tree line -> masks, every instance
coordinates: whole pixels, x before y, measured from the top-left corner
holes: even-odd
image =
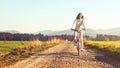
[[[98,34],[94,37],[90,36],[85,36],[84,38],[88,40],[101,41],[116,41],[120,40],[120,36],[116,35],[110,35],[102,34]]]
[[[101,34],[97,34],[96,38],[94,39],[96,40],[103,41],[101,40],[106,41],[115,41],[120,40],[120,36],[114,35],[107,35]]]
[[[74,38],[73,35],[65,35],[67,34],[61,35],[55,35],[51,36],[45,35],[38,33],[40,34],[31,34],[25,33],[21,34],[23,33],[17,33],[15,34],[2,32],[0,34],[0,41],[29,41],[38,40],[43,41],[47,41],[54,38],[57,38],[66,40],[73,41]],[[97,34],[96,37],[86,36],[83,37],[90,40],[104,41],[113,41],[120,40],[120,36],[115,35],[111,35]]]
[[[73,40],[73,36],[71,35],[59,35],[49,36],[45,35],[38,33],[40,34],[30,34],[26,33],[22,34],[23,33],[17,33],[15,34],[2,32],[0,34],[0,40],[3,41],[31,41],[36,40],[45,41],[49,40],[53,38],[57,38],[71,41]]]

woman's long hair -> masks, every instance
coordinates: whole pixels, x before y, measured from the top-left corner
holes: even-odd
[[[72,24],[72,29],[76,20],[80,19],[80,15],[83,13],[78,13],[78,14],[75,20],[74,21],[73,26]],[[82,20],[83,23],[84,18],[83,14],[81,18]]]
[[[80,19],[80,14],[81,15],[82,15],[82,17],[81,18],[84,19],[84,16],[82,14],[82,13],[79,13],[76,18],[76,19]]]

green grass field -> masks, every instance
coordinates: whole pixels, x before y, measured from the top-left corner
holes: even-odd
[[[0,41],[0,68],[4,66],[13,64],[18,61],[22,60],[29,57],[30,56],[38,52],[44,51],[45,50],[49,48],[59,44],[65,42],[64,40],[54,39],[53,40],[45,41],[45,42],[37,40],[35,41]]]
[[[95,46],[99,46],[101,48],[112,47],[116,48],[120,48],[120,41],[87,41],[88,44],[91,44]]]
[[[7,41],[3,42],[5,41],[0,41],[0,53],[6,53],[11,51],[16,48],[20,48],[26,46],[28,46],[30,43],[30,41]]]
[[[98,49],[109,55],[116,57],[120,59],[120,41],[92,41],[88,40],[90,41],[86,41],[86,44],[90,46]]]
[[[13,49],[27,47],[27,46],[31,46],[31,45],[33,46],[36,45],[34,46],[39,45],[45,45],[43,44],[48,45],[53,45],[55,43],[60,43],[62,40],[57,39],[59,40],[54,39],[53,40],[44,42],[42,41],[0,41],[0,55],[3,54],[5,54],[12,51]]]

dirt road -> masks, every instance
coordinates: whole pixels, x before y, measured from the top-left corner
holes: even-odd
[[[81,52],[79,57],[78,55],[77,57],[77,53],[76,46],[75,46],[71,43],[64,43],[59,45],[58,45],[47,50],[41,53],[37,54],[36,54],[25,60],[23,60],[19,62],[18,62],[15,64],[8,67],[6,68],[119,68],[120,66],[120,62],[117,61],[112,59],[109,57],[107,57],[100,53],[95,50],[91,49],[90,50],[87,46],[86,51]]]

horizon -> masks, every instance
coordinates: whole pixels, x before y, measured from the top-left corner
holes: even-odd
[[[30,33],[26,32],[22,32],[17,30],[4,30],[0,31],[1,32],[7,32],[12,31],[16,31],[20,33],[29,33],[27,34],[31,33],[29,34],[33,33],[32,34],[39,32],[49,31],[54,31],[52,32],[56,31],[60,31],[69,30],[70,28],[66,29],[60,30],[43,30],[41,31],[41,30],[34,32],[28,32]],[[99,30],[108,30],[113,29],[120,28],[120,27],[116,27],[114,28],[102,29],[98,29],[86,28],[86,29]]]
[[[120,27],[120,23],[119,25],[120,19],[119,21],[120,15],[120,5],[120,1],[118,0],[112,1],[114,0],[109,0],[103,1],[105,0],[97,1],[91,1],[77,0],[73,1],[65,0],[67,1],[62,0],[58,1],[54,0],[50,1],[50,0],[43,1],[35,0],[37,1],[29,0],[22,0],[18,1],[14,0],[2,0],[4,1],[0,1],[0,31],[12,30],[16,30],[21,32],[24,33],[33,33],[39,31],[49,30],[56,31],[65,30],[71,28],[71,27],[76,16],[79,12],[83,13],[83,14],[85,18],[84,23],[85,21],[86,28],[90,28],[95,30],[102,29],[108,29]]]

